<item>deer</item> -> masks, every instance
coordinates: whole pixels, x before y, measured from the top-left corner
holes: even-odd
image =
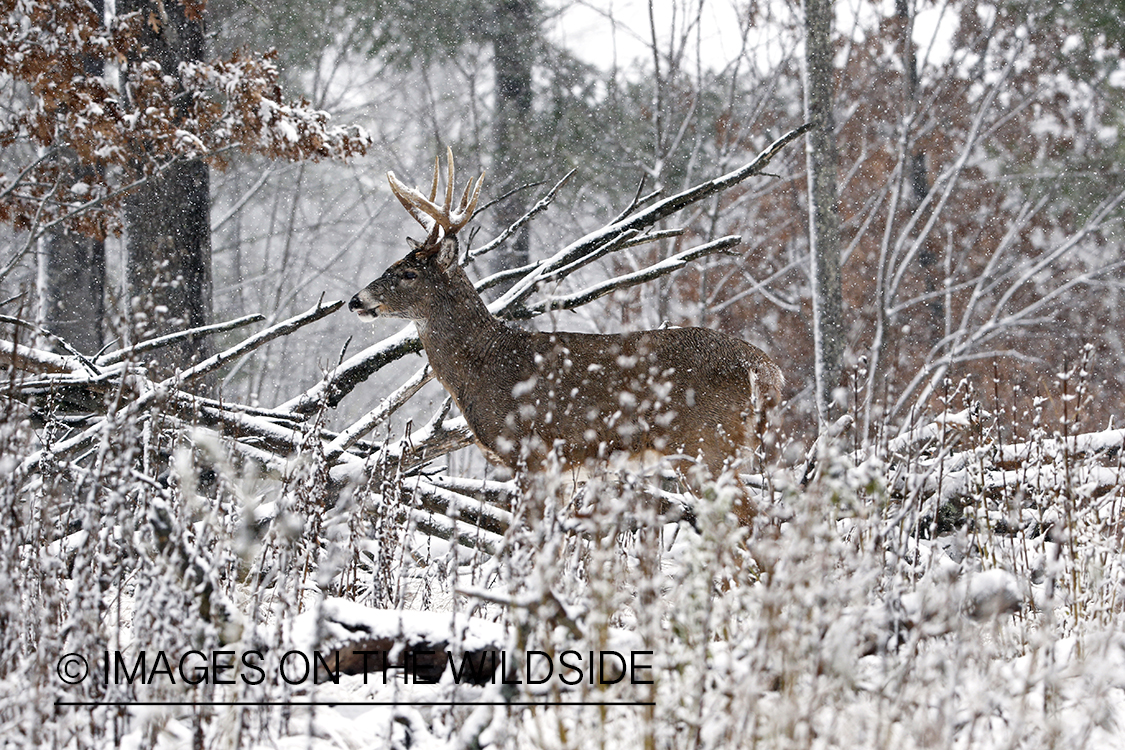
[[[784,380],[781,370],[762,350],[738,338],[711,329],[696,327],[668,328],[612,334],[526,330],[493,317],[460,263],[457,234],[473,218],[484,178],[470,179],[459,201],[454,205],[455,168],[450,148],[444,199],[437,204],[440,160],[436,160],[429,197],[387,173],[391,192],[428,234],[422,243],[408,238],[409,253],[349,300],[349,309],[368,322],[383,316],[413,321],[435,377],[449,393],[487,459],[514,472],[542,472],[550,465],[583,469],[615,458],[665,457],[681,472],[698,463],[715,478],[738,464],[744,452],[757,449],[766,428],[766,413],[779,403]],[[752,514],[746,503],[734,507],[741,521],[748,523]]]

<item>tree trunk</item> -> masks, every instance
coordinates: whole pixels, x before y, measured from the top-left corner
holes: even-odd
[[[138,323],[140,337],[149,337],[206,325],[211,322],[212,294],[209,198],[209,173],[207,165],[197,161],[177,164],[128,197],[125,208],[127,239],[129,305]],[[213,353],[210,337],[190,337],[179,344],[159,351],[167,352],[157,361],[166,368],[182,368]]]
[[[534,2],[530,0],[498,0],[495,6],[495,23],[492,39],[496,85],[496,109],[493,130],[494,142],[493,171],[503,191],[527,184],[529,171],[527,160],[532,110],[532,59],[538,34],[534,17]],[[529,234],[525,225],[515,236],[510,246],[497,252],[492,263],[494,270],[519,267],[529,263]],[[498,229],[503,230],[524,214],[527,208],[526,196],[521,191],[497,206],[496,217]]]
[[[833,3],[829,0],[804,0],[806,39],[804,63],[806,119],[816,126],[808,135],[806,151],[808,173],[810,252],[811,258],[817,411],[821,432],[833,418],[833,392],[840,383],[842,371],[843,337],[842,301],[836,180],[837,156],[833,110],[834,88],[833,52],[831,42]]]
[[[40,246],[39,285],[42,324],[48,330],[84,354],[94,355],[103,345],[104,295],[106,262],[104,242],[59,228],[45,235]],[[88,57],[82,62],[87,76],[97,77],[104,76],[104,60]],[[104,0],[89,0],[99,19],[104,18]],[[74,182],[89,180],[91,169],[79,169],[74,172]]]
[[[105,246],[103,241],[57,229],[44,237],[41,245],[40,266],[40,289],[42,322],[45,328],[82,353],[91,356],[101,349],[103,342],[105,263]]]
[[[125,206],[128,292],[130,308],[137,322],[139,338],[165,334],[210,323],[212,308],[209,169],[204,162],[195,161],[175,163],[128,196]],[[144,20],[141,43],[147,48],[147,59],[159,62],[164,74],[178,77],[180,63],[203,59],[203,20],[189,18],[183,5],[175,0],[118,0],[118,13],[140,11]],[[184,367],[213,353],[209,337],[193,337],[155,354],[158,366],[167,371]],[[128,77],[123,75],[123,86],[128,97]]]

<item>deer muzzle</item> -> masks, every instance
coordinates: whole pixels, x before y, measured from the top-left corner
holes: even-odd
[[[364,295],[365,289],[352,297],[348,305],[348,309],[357,314],[360,319],[365,321],[372,320],[378,317],[382,304],[381,300],[370,298],[370,295]]]

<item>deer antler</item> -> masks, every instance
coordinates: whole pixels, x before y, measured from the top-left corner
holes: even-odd
[[[433,245],[439,239],[439,229],[447,236],[453,236],[470,221],[475,210],[484,177],[483,171],[474,187],[472,179],[467,185],[456,210],[452,210],[455,178],[455,170],[452,149],[447,148],[448,167],[446,191],[443,206],[435,204],[439,182],[440,159],[436,156],[432,183],[428,199],[416,189],[407,186],[400,182],[390,170],[387,175],[391,190],[411,216],[429,232],[425,246]]]

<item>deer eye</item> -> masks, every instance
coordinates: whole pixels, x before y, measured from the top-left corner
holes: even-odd
[[[412,271],[404,271],[402,274],[402,278],[408,280],[412,280],[417,278],[417,274]]]

